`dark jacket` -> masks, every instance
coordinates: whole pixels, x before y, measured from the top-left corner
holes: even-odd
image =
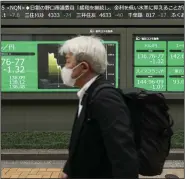
[[[103,83],[107,83],[104,78],[105,77],[100,76],[89,88],[84,96],[82,101],[83,107],[79,119],[77,116],[78,112],[77,112],[75,120],[72,131],[71,139],[69,147],[69,157],[67,161],[63,171],[68,174],[69,178],[116,178],[129,179],[131,178],[136,179],[138,178],[138,174],[137,157],[133,138],[133,134],[130,127],[130,120],[128,110],[122,98],[121,94],[114,89],[108,88],[101,90],[96,96],[91,104],[87,105],[94,89],[99,85]]]

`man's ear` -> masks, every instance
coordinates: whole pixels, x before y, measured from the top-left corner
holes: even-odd
[[[85,72],[89,70],[90,69],[90,65],[86,62],[82,62],[83,71]]]

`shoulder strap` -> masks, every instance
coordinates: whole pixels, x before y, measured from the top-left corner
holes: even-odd
[[[115,90],[115,87],[107,83],[103,84],[102,84],[95,88],[95,89],[92,94],[90,102],[91,101],[92,101],[97,94],[103,89],[108,88],[114,88]]]
[[[88,89],[88,91],[86,91],[81,102],[81,105],[86,106],[86,105],[91,103],[94,98],[98,93],[100,91],[105,88],[114,88],[114,87],[107,83],[101,83],[103,84],[99,84],[95,89],[93,88]]]

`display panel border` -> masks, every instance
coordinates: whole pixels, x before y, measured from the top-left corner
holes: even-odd
[[[159,35],[157,34],[164,35],[162,34],[166,35],[171,34],[175,35],[184,34],[184,29],[182,28],[128,28],[127,31],[127,73],[127,88],[132,88],[133,86],[133,66],[133,51],[134,53],[133,44],[133,35],[145,35],[154,34]],[[168,99],[184,99],[184,93],[169,93],[165,92],[163,93],[167,100]]]
[[[101,26],[105,26],[110,25],[108,26],[125,25],[140,25],[138,26],[145,25],[149,26],[156,25],[169,26],[170,23],[170,25],[183,26],[184,24],[184,19],[89,19],[60,19],[2,19],[1,22],[2,26],[13,26],[18,25],[29,26],[27,25],[35,26],[39,26],[43,25],[52,26],[62,24],[62,25],[73,26],[75,25],[80,26],[84,25],[87,26],[95,26],[99,24],[101,24]],[[79,1],[71,2],[64,1],[62,2],[57,1],[45,2],[34,1],[34,4],[40,4],[38,3],[47,4],[66,4],[64,3],[71,4],[121,4],[143,4],[143,2],[128,2],[130,1],[119,2],[113,1],[115,2],[106,2],[98,1],[100,2],[89,1],[84,3]],[[151,2],[149,1],[145,3],[148,4],[180,4],[184,3],[183,1],[179,1],[177,2],[173,1],[169,2],[163,1],[155,1]],[[9,4],[14,3],[14,4],[18,3],[22,3],[21,1],[17,1],[16,3],[13,1],[8,2],[2,1],[2,5],[5,4]],[[29,4],[33,3],[33,1],[31,2],[27,1],[29,2],[23,2]]]
[[[32,35],[37,34],[46,34],[64,35],[64,34],[68,35],[73,34],[74,36],[76,31],[76,35],[80,34],[91,35],[90,30],[104,30],[108,29],[113,31],[114,32],[108,34],[112,35],[110,34],[116,35],[120,35],[120,43],[118,47],[118,51],[119,57],[118,61],[119,67],[123,65],[123,69],[118,68],[118,78],[116,79],[118,82],[118,87],[122,88],[126,87],[126,66],[124,65],[126,62],[126,29],[122,28],[32,28],[30,31],[30,28],[2,28],[2,35],[9,35],[7,34],[14,35],[24,35],[28,34]],[[17,99],[26,100],[32,99],[35,100],[39,100],[46,99],[51,100],[55,99],[55,100],[59,99],[70,100],[77,99],[77,96],[75,92],[74,93],[64,92],[2,92],[2,99],[10,100],[19,100]],[[96,33],[98,34],[93,34],[96,35],[103,35],[106,33]],[[120,50],[120,49],[124,49],[125,50]]]

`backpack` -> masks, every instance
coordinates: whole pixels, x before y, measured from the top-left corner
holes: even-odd
[[[169,154],[170,149],[171,145],[171,138],[173,134],[172,126],[174,124],[168,112],[169,108],[165,101],[165,97],[162,93],[158,93],[138,88],[134,88],[125,90],[118,89],[109,84],[101,84],[93,91],[91,98],[91,102],[99,91],[105,88],[113,88],[118,91],[122,95],[125,102],[130,112],[132,129],[133,129],[135,143],[138,156],[139,164],[139,174],[145,176],[152,176],[159,175],[162,173],[165,161]]]

